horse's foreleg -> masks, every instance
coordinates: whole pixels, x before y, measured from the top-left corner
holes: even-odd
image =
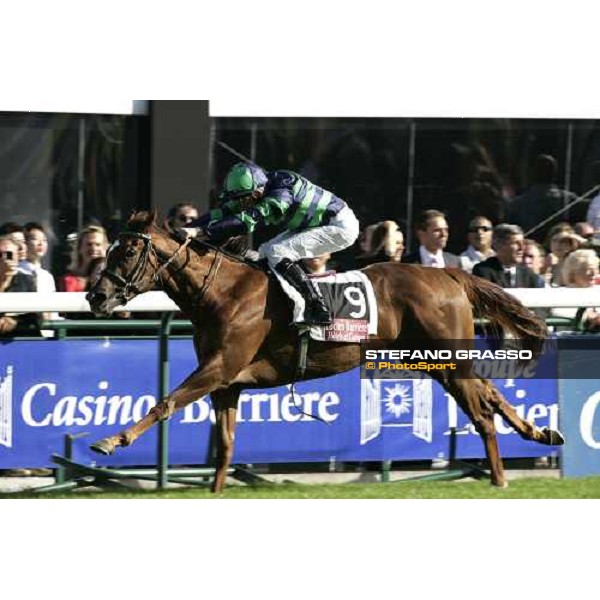
[[[116,448],[122,446],[129,446],[142,434],[159,421],[169,418],[174,411],[174,405],[168,396],[160,402],[149,411],[147,415],[130,427],[123,431],[115,435],[100,440],[90,445],[91,450],[101,454],[108,455],[113,454]]]
[[[226,389],[216,391],[211,394],[212,403],[215,411],[216,421],[216,470],[215,477],[211,490],[216,493],[221,492],[225,484],[228,469],[233,455],[237,408],[240,389],[237,385]]]
[[[117,447],[130,445],[157,422],[167,419],[177,410],[196,400],[219,386],[222,381],[221,359],[215,359],[210,361],[202,368],[195,371],[189,376],[168,396],[163,399],[155,406],[149,412],[146,416],[123,431],[113,436],[105,438],[89,446],[93,451],[106,455],[112,454]]]

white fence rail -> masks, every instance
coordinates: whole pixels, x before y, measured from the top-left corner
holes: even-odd
[[[14,292],[16,293],[0,293],[0,313],[13,312],[25,313],[30,312],[43,312],[47,311],[60,312],[90,312],[89,303],[85,299],[85,293],[66,292],[42,293]],[[171,312],[180,310],[174,302],[163,292],[148,292],[135,298],[125,306],[116,308],[117,311],[156,312],[160,311]]]

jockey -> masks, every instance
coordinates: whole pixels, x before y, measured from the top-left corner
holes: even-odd
[[[331,317],[320,295],[310,282],[298,261],[343,249],[353,244],[359,235],[359,223],[353,212],[344,201],[294,172],[279,170],[267,173],[253,163],[241,162],[233,166],[225,178],[224,188],[220,198],[222,205],[188,224],[186,228],[200,228],[208,238],[218,241],[234,236],[251,233],[259,226],[277,226],[282,232],[258,248],[259,258],[265,258],[285,289],[295,298],[294,292],[299,293],[305,301],[304,318],[302,322],[307,325],[327,325],[331,323]]]

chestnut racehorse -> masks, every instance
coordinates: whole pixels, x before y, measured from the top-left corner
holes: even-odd
[[[133,215],[108,254],[105,269],[87,296],[94,313],[104,315],[141,293],[159,287],[189,316],[193,324],[195,349],[200,366],[143,418],[122,432],[99,441],[90,447],[97,452],[108,455],[120,446],[128,446],[153,425],[206,394],[210,394],[216,417],[216,472],[212,491],[222,491],[233,453],[238,397],[244,388],[266,388],[291,383],[296,375],[298,331],[290,324],[291,308],[278,283],[264,272],[200,241],[184,242],[157,226],[155,213],[140,212]],[[384,340],[392,340],[387,347],[413,340],[418,343],[440,340],[468,340],[474,337],[473,311],[517,336],[530,340],[537,354],[541,349],[547,332],[545,325],[517,300],[496,285],[462,272],[393,263],[380,263],[363,269],[373,286],[378,302],[378,333],[367,342],[374,348],[381,348]],[[523,438],[547,445],[561,444],[564,440],[559,432],[540,428],[523,419],[488,380],[477,378],[462,378],[451,372],[435,372],[434,377],[453,397],[472,422],[483,441],[490,466],[492,485],[504,487],[506,483],[493,420],[494,413],[501,415]],[[360,362],[359,344],[320,342],[310,340],[304,380],[323,377],[355,368]]]

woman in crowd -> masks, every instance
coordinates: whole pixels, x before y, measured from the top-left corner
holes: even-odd
[[[550,274],[550,284],[553,286],[559,286],[564,285],[562,277],[562,268],[566,257],[579,248],[585,241],[585,240],[573,232],[564,231],[554,234],[550,241],[550,252],[546,260],[546,267]]]
[[[75,249],[73,261],[75,268],[58,280],[61,291],[76,292],[85,292],[89,291],[101,272],[105,265],[106,254],[109,246],[106,232],[102,227],[93,225],[84,229],[79,236]],[[88,313],[68,313],[68,319],[91,319],[98,318]],[[132,314],[128,311],[118,311],[109,317],[115,319],[130,319]],[[78,335],[94,335],[97,330],[92,329],[88,332],[79,331]],[[132,334],[137,333],[133,330]]]
[[[90,274],[90,264],[96,259],[104,259],[109,245],[105,229],[99,226],[92,225],[87,227],[79,233],[71,266],[70,271],[59,279],[59,290],[69,292],[84,292],[88,285],[88,281]]]
[[[578,249],[569,254],[564,261],[561,275],[566,287],[573,288],[586,288],[596,286],[598,277],[600,260],[594,250],[588,249]],[[551,315],[560,317],[577,318],[583,331],[596,332],[600,331],[600,308],[571,309],[567,308],[560,309],[554,308]]]

